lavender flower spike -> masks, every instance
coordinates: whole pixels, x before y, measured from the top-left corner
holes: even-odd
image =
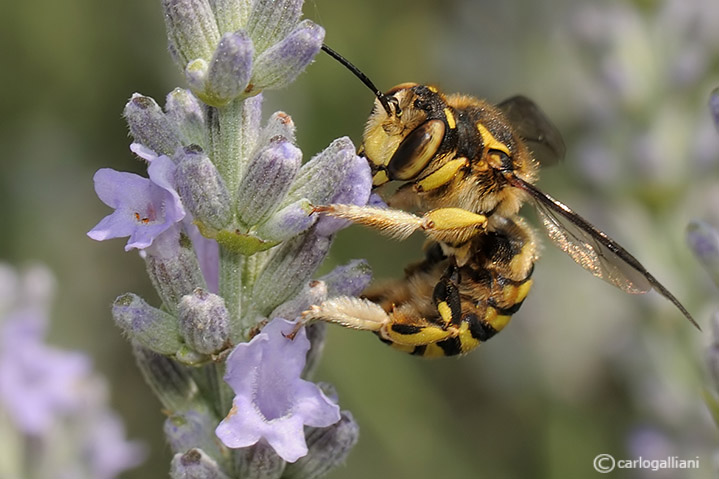
[[[310,20],[301,21],[303,0],[161,0],[170,50],[188,85],[168,94],[164,111],[153,99],[135,94],[124,111],[134,142],[130,149],[148,165],[148,178],[103,168],[95,176],[95,188],[100,199],[115,210],[87,234],[97,240],[129,236],[126,249],[139,249],[162,305],[154,307],[132,293],[122,296],[114,303],[113,316],[131,340],[139,368],[171,418],[165,423],[165,432],[174,455],[169,475],[174,479],[291,479],[317,477],[344,460],[357,438],[357,425],[346,411],[341,413],[333,396],[308,380],[323,348],[325,324],[309,325],[290,340],[285,337],[296,325],[279,317],[291,319],[332,294],[354,294],[364,288],[370,276],[366,264],[356,261],[325,276],[326,283],[312,279],[328,252],[335,232],[348,223],[314,214],[314,206],[335,203],[363,205],[369,200],[371,188],[371,169],[348,138],[339,138],[303,166],[301,150],[295,145],[295,126],[288,114],[277,112],[262,127],[262,91],[287,86],[309,65],[322,46],[325,30]]]
[[[262,331],[249,342],[239,344],[227,359],[227,371],[225,378],[235,392],[232,410],[216,429],[216,434],[225,445],[231,448],[248,447],[263,439],[286,461],[293,462],[307,454],[308,450],[304,433],[304,426],[327,427],[340,420],[340,409],[314,384],[300,378],[310,345],[303,328],[292,341],[284,336],[293,330],[294,324],[282,319],[275,319],[264,327]]]
[[[89,237],[97,241],[126,236],[130,237],[125,247],[126,252],[133,248],[144,249],[151,245],[156,237],[184,218],[185,212],[178,194],[174,188],[174,174],[175,166],[169,158],[163,155],[153,160],[148,168],[149,179],[130,173],[120,172],[106,168],[98,170],[94,177],[96,193],[105,204],[115,209],[113,213],[105,217],[88,233]]]

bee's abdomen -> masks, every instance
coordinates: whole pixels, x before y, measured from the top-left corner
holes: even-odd
[[[424,357],[438,357],[465,354],[491,338],[506,326],[514,313],[520,309],[532,285],[531,277],[536,256],[536,248],[531,231],[524,224],[508,221],[505,229],[485,235],[473,242],[474,254],[466,264],[460,267],[456,266],[452,257],[439,258],[433,247],[424,261],[410,268],[404,281],[411,288],[387,289],[371,299],[384,307],[391,319],[377,333],[380,339],[399,350]]]
[[[441,311],[443,302],[438,304],[437,313],[410,324],[404,321],[388,323],[386,328],[378,333],[379,337],[396,349],[415,355],[426,357],[439,357],[466,354],[501,331],[509,322],[513,314],[519,310],[532,285],[531,277],[527,277],[524,281],[507,284],[492,297],[486,298],[468,298],[461,302],[462,306],[460,310],[452,314],[449,321],[445,321]],[[445,339],[436,340],[439,336]],[[497,304],[501,301],[502,305]]]

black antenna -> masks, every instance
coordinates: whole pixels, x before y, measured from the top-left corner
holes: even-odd
[[[345,58],[325,44],[320,48],[344,66],[363,82],[366,86],[372,90],[389,116],[394,115],[390,106],[390,102],[395,106],[395,113],[398,117],[401,113],[397,100],[389,97],[379,90],[367,76]]]

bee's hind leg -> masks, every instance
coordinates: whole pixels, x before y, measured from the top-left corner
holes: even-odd
[[[301,324],[319,320],[338,324],[348,328],[376,332],[391,322],[391,318],[382,307],[368,300],[349,296],[339,296],[325,301],[319,305],[314,305],[302,314]]]

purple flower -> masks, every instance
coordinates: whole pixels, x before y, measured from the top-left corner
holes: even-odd
[[[248,447],[263,439],[286,461],[293,462],[307,454],[308,450],[304,433],[304,426],[326,427],[340,420],[340,409],[314,384],[300,378],[310,345],[303,328],[292,341],[284,336],[294,328],[294,323],[281,319],[275,319],[264,327],[262,331],[249,342],[239,344],[227,359],[226,381],[233,389],[236,394],[231,411],[216,429],[216,434],[227,447],[234,448]]]
[[[43,343],[46,319],[29,310],[20,310],[8,316],[3,322],[0,332],[0,403],[10,414],[18,429],[29,435],[41,435],[50,428],[58,415],[70,413],[81,406],[81,399],[78,390],[90,370],[90,363],[87,357],[79,353],[68,352],[49,347]]]
[[[128,147],[134,154],[150,163],[156,159],[160,156],[156,152],[140,143],[134,142]]]
[[[156,237],[184,218],[185,210],[174,187],[174,176],[175,166],[169,157],[162,155],[151,160],[148,169],[149,180],[133,173],[120,172],[106,168],[98,170],[94,177],[95,189],[98,196],[104,203],[116,210],[104,218],[87,234],[90,238],[100,241],[112,238],[130,236],[125,248],[126,252],[134,248],[143,249],[151,245]]]
[[[112,479],[118,476],[121,472],[139,465],[145,459],[146,451],[141,443],[125,440],[125,429],[122,420],[112,411],[106,410],[103,405],[101,414],[93,419],[93,423],[84,439],[83,458],[94,479]]]
[[[189,214],[183,221],[184,230],[190,238],[202,273],[206,282],[208,291],[216,294],[219,290],[219,248],[218,244],[215,240],[204,237],[192,222]]]

